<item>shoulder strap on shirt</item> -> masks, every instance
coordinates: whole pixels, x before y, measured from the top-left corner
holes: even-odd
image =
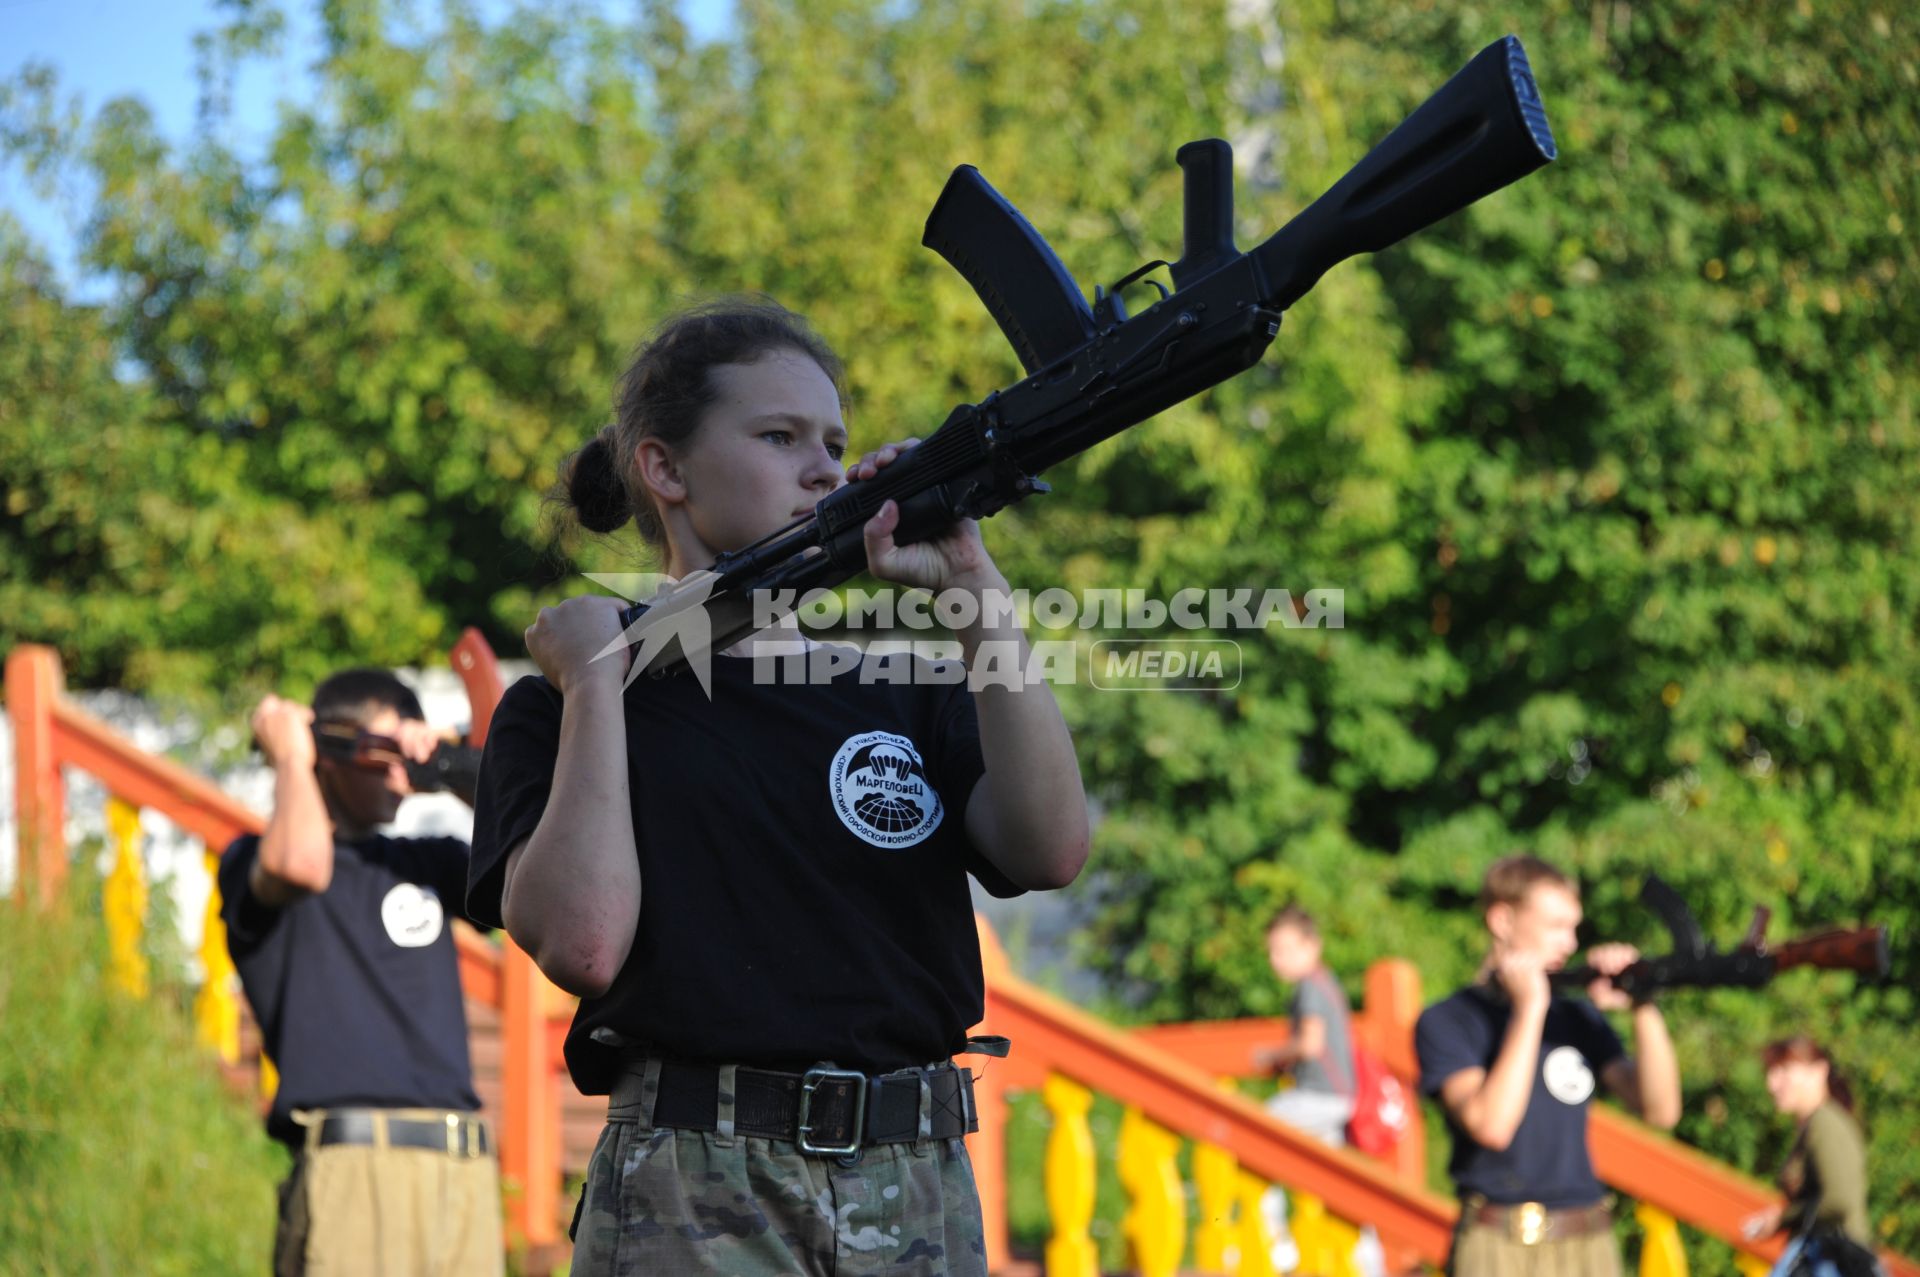
[[[1353,1031],[1351,1012],[1344,995],[1328,969],[1322,966],[1309,978],[1322,981],[1322,989],[1340,1017],[1347,1045],[1347,1054],[1343,1093],[1351,1097],[1357,1093],[1358,1086],[1357,1067],[1354,1056],[1359,1047]],[[1338,1081],[1338,1069],[1328,1068],[1328,1075]],[[1330,1049],[1326,1054],[1331,1055]]]

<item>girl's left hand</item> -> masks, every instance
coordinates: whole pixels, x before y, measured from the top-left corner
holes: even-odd
[[[870,570],[876,578],[937,591],[950,587],[979,588],[994,579],[998,572],[984,546],[976,519],[962,519],[936,538],[899,546],[892,539],[900,519],[898,504],[890,499],[865,525],[864,537]],[[868,480],[921,441],[910,438],[867,453],[846,468],[849,482]]]

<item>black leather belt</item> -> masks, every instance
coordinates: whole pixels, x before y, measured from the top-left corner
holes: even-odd
[[[734,1074],[734,1134],[794,1141],[803,1153],[849,1157],[868,1145],[920,1140],[920,1092],[923,1078],[929,1087],[931,1123],[927,1138],[947,1139],[977,1130],[971,1072],[948,1064],[926,1069],[914,1068],[877,1076],[824,1067],[795,1074],[739,1067]],[[718,1066],[663,1060],[652,1118],[653,1126],[705,1131],[718,1130],[720,1073]],[[644,1077],[644,1063],[635,1061],[615,1085],[611,1099],[614,1106],[639,1104]]]
[[[448,1111],[443,1117],[404,1117],[376,1109],[329,1109],[317,1129],[316,1145],[379,1145],[379,1128],[384,1125],[386,1146],[425,1149],[464,1158],[485,1157],[492,1151],[489,1131],[484,1121],[473,1115]]]

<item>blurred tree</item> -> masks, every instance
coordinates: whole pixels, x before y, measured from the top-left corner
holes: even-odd
[[[1239,700],[1113,707],[1095,778],[1122,776],[1095,862],[1110,892],[1087,954],[1131,979],[1137,1007],[1156,1017],[1274,1008],[1257,929],[1280,899],[1296,896],[1331,920],[1335,962],[1351,973],[1384,949],[1418,957],[1435,996],[1471,975],[1481,949],[1471,893],[1492,857],[1529,845],[1581,872],[1595,935],[1666,945],[1633,901],[1649,871],[1669,878],[1727,943],[1756,903],[1774,909],[1776,934],[1871,918],[1895,927],[1896,982],[1858,991],[1847,976],[1784,979],[1768,997],[1732,993],[1672,998],[1688,1081],[1687,1139],[1759,1171],[1776,1163],[1790,1133],[1769,1117],[1753,1052],[1767,1037],[1804,1028],[1825,1039],[1866,1086],[1879,1216],[1888,1236],[1910,1247],[1920,1234],[1920,1097],[1893,1044],[1911,1025],[1920,900],[1920,704],[1920,555],[1909,488],[1916,450],[1915,213],[1915,22],[1887,5],[1730,12],[1701,4],[1551,6],[1508,24],[1462,4],[1380,11],[1308,7],[1290,14],[1281,171],[1308,191],[1324,185],[1487,38],[1510,26],[1526,39],[1564,150],[1557,165],[1388,253],[1342,270],[1376,285],[1385,346],[1349,338],[1324,370],[1304,338],[1338,296],[1325,285],[1302,303],[1281,342],[1284,404],[1311,440],[1286,476],[1329,503],[1323,517],[1286,528],[1283,497],[1220,542],[1348,591],[1348,631],[1306,639],[1319,667],[1251,647]],[[1341,458],[1340,382],[1373,348],[1389,366],[1353,379],[1355,405],[1381,414],[1356,456]],[[1289,775],[1260,778],[1268,807],[1239,778],[1280,758]]]

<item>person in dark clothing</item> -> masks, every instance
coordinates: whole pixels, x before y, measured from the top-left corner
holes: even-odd
[[[223,855],[218,876],[228,947],[280,1078],[266,1125],[295,1155],[293,1170],[281,1188],[274,1271],[432,1274],[456,1277],[503,1272],[499,1173],[472,1081],[465,1016],[450,921],[463,914],[469,848],[457,838],[395,838],[382,833],[411,789],[401,757],[425,762],[438,742],[411,690],[386,670],[336,673],[317,688],[311,708],[270,695],[252,714],[253,736],[275,771],[274,805],[263,836],[242,836]],[[317,757],[315,725],[355,743],[351,758]]]
[[[950,1063],[983,1013],[983,985],[967,875],[1002,896],[1066,885],[1086,858],[1089,820],[1070,735],[1045,683],[970,687],[979,666],[1024,669],[1029,650],[1019,625],[1003,613],[955,626],[962,663],[826,649],[787,627],[710,656],[711,691],[690,674],[625,682],[628,661],[616,598],[578,597],[544,610],[526,635],[541,674],[511,687],[492,720],[481,772],[469,902],[477,916],[502,922],[556,984],[583,997],[565,1048],[576,1086],[612,1099],[576,1216],[574,1273],[984,1274],[984,1235],[963,1133],[973,1126],[969,1074]],[[839,360],[796,316],[773,304],[739,301],[675,317],[642,349],[621,385],[617,418],[568,468],[568,495],[583,527],[608,532],[634,518],[678,582],[801,517],[842,484],[870,480],[915,444],[891,444],[847,466]],[[897,546],[898,504],[888,501],[864,527],[868,567],[877,578],[975,602],[1008,589],[970,519],[929,541]]]
[[[1517,854],[1495,862],[1484,879],[1481,902],[1491,948],[1479,980],[1423,1012],[1415,1028],[1421,1090],[1440,1099],[1454,1139],[1450,1168],[1463,1205],[1448,1268],[1453,1277],[1618,1276],[1620,1264],[1605,1193],[1593,1171],[1587,1140],[1588,1103],[1600,1085],[1654,1126],[1669,1130],[1680,1117],[1680,1090],[1676,1057],[1661,1012],[1649,1003],[1635,1004],[1604,976],[1589,987],[1587,1001],[1554,996],[1547,977],[1577,952],[1581,905],[1574,880],[1538,857]],[[1607,944],[1591,947],[1586,959],[1598,972],[1617,973],[1639,957],[1631,945]],[[1630,1011],[1638,1054],[1630,1057],[1603,1014]]]

